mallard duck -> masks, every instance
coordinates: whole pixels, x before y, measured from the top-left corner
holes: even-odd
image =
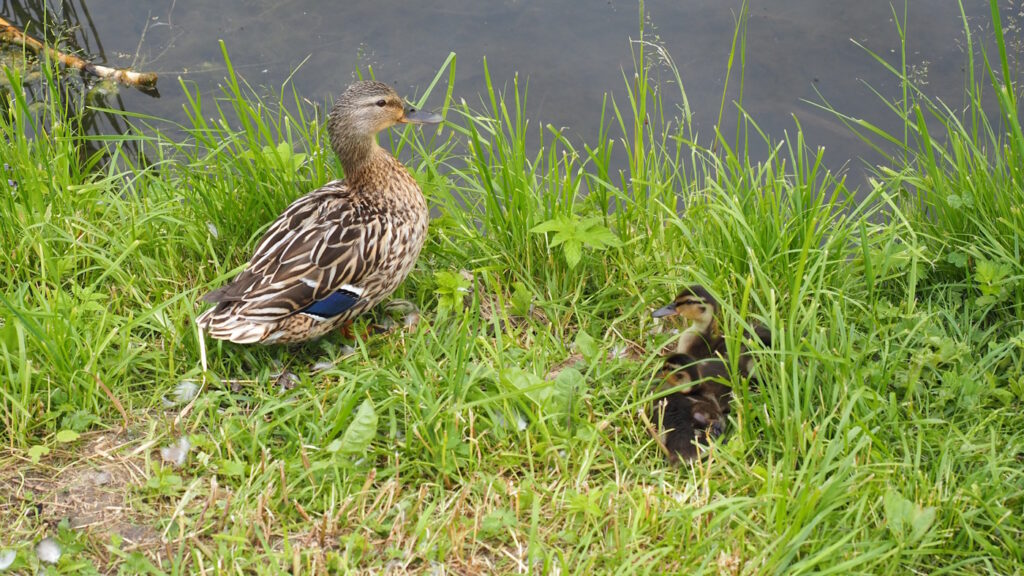
[[[672,463],[694,459],[698,454],[696,445],[718,437],[725,432],[726,416],[730,412],[731,388],[715,378],[723,373],[718,370],[719,363],[724,369],[724,363],[710,359],[703,362],[685,354],[673,354],[665,358],[665,364],[656,377],[661,381],[657,393],[676,388],[682,389],[657,400],[652,407],[651,417],[658,429],[657,438]]]
[[[720,331],[717,319],[720,308],[719,303],[703,285],[696,284],[684,288],[672,302],[652,312],[653,318],[665,318],[680,315],[691,323],[678,338],[675,353],[684,354],[700,360],[715,358],[723,359],[728,357],[726,342]],[[765,326],[755,323],[752,333],[745,330],[740,350],[739,365],[740,375],[751,378],[755,375],[756,367],[753,355],[749,353],[748,343],[755,340],[765,347],[771,345],[771,331]]]
[[[402,164],[377,144],[377,133],[399,123],[436,123],[442,120],[438,115],[407,109],[398,94],[385,83],[359,80],[343,91],[330,113],[327,125],[332,147],[344,169],[345,179],[332,181],[293,202],[268,228],[246,267],[231,282],[206,294],[202,300],[216,304],[197,318],[197,325],[215,338],[240,343],[292,343],[314,339],[340,326],[344,326],[391,294],[413,268],[426,238],[429,214],[421,189]]]

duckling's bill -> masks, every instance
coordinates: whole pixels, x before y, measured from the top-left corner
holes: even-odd
[[[674,315],[678,312],[674,303],[670,303],[672,304],[667,305],[652,312],[652,318],[661,318],[670,316]]]
[[[405,110],[402,118],[398,121],[402,123],[421,124],[436,124],[444,121],[441,115],[420,110],[418,111],[415,109],[410,107]]]

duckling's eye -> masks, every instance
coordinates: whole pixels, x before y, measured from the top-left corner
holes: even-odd
[[[377,101],[376,104],[379,107],[385,107],[387,103],[385,99],[381,99]]]

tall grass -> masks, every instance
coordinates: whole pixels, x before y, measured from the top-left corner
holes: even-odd
[[[980,282],[983,295],[995,293],[1002,302],[1011,291],[1019,302],[1022,267],[1021,239],[1024,235],[1024,215],[1021,208],[1024,143],[1019,114],[1019,89],[1014,85],[998,2],[990,1],[995,55],[985,40],[976,38],[963,11],[965,49],[968,54],[963,108],[950,106],[927,95],[908,73],[905,60],[899,65],[891,64],[877,54],[867,52],[901,82],[904,96],[894,103],[880,97],[879,102],[902,120],[903,134],[891,134],[872,124],[845,116],[825,103],[825,107],[844,120],[854,133],[885,156],[889,162],[879,169],[878,178],[898,200],[917,236],[929,245],[929,254],[942,278],[958,277]],[[893,13],[901,39],[905,39],[904,23]],[[985,263],[996,263],[997,272],[988,275]]]
[[[598,142],[582,144],[526,119],[527,83],[513,77],[503,91],[487,72],[487,92],[475,103],[454,100],[454,55],[420,96],[421,103],[444,107],[449,122],[438,131],[396,130],[381,137],[413,170],[435,212],[427,248],[398,295],[418,303],[424,319],[415,330],[362,339],[350,356],[335,338],[292,349],[214,345],[209,373],[201,374],[193,325],[199,295],[238,271],[267,223],[295,197],[340,174],[321,131],[324,107],[306,102],[290,84],[268,98],[229,68],[222,92],[212,98],[183,83],[188,122],[183,126],[129,113],[130,134],[90,139],[75,126],[74,108],[50,104],[39,119],[27,101],[5,101],[0,151],[11,170],[0,182],[0,376],[1,468],[52,471],[56,482],[81,465],[111,465],[86,449],[91,438],[112,437],[138,480],[125,485],[126,507],[160,532],[167,543],[131,551],[99,529],[58,532],[69,551],[58,570],[73,571],[75,562],[153,573],[195,573],[216,565],[254,572],[411,571],[585,573],[1013,573],[1024,559],[1020,454],[1024,452],[1020,269],[1020,128],[1002,39],[997,66],[973,60],[966,121],[911,85],[904,68],[877,58],[903,80],[907,96],[891,109],[905,118],[905,134],[891,135],[840,114],[851,128],[891,155],[858,200],[796,129],[781,141],[764,134],[736,101],[736,133],[693,134],[681,74],[663,47],[640,37],[620,95],[606,98]],[[698,281],[724,302],[723,325],[733,345],[755,320],[772,328],[772,346],[758,349],[760,386],[737,379],[732,431],[702,461],[676,469],[667,467],[636,412],[649,405],[659,352],[674,337],[653,324],[648,311]],[[15,488],[0,510],[12,512],[8,541],[22,567],[33,567],[32,542],[58,519],[45,508],[38,521],[21,514],[34,498]],[[167,465],[156,450],[185,435],[194,447],[183,467]],[[206,383],[188,410],[169,401],[187,380]],[[742,80],[745,17],[740,18],[729,68]],[[987,115],[982,81],[998,94],[999,122]],[[679,88],[676,110],[665,103],[667,86]],[[767,158],[752,160],[752,144],[765,144]]]

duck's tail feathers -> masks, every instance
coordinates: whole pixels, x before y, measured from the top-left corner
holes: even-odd
[[[241,344],[255,343],[264,341],[273,328],[273,324],[253,322],[233,314],[230,306],[223,309],[219,305],[206,311],[195,320],[198,326],[213,338]]]

